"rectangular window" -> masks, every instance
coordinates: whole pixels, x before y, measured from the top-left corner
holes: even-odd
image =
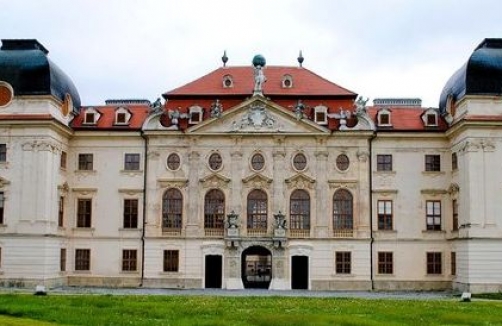
[[[136,271],[137,269],[137,250],[123,250],[122,253],[122,271]]]
[[[0,192],[0,224],[4,224],[4,213],[5,199],[4,192]]]
[[[435,126],[437,125],[436,114],[427,114],[426,116],[427,126]]]
[[[178,272],[179,268],[179,251],[177,250],[164,250],[163,261],[163,271],[166,272]]]
[[[118,112],[116,115],[116,123],[119,124],[125,124],[127,121],[126,117],[127,119],[126,113],[122,112]]]
[[[393,253],[391,252],[378,252],[378,273],[381,274],[393,274]]]
[[[140,154],[135,153],[133,154],[125,154],[124,169],[125,170],[139,170],[140,168]]]
[[[440,155],[425,155],[425,171],[440,171]]]
[[[66,271],[66,250],[65,248],[61,248],[60,251],[60,271]]]
[[[0,144],[0,162],[6,162],[6,158],[7,152],[6,144]]]
[[[456,252],[451,252],[451,275],[454,276],[456,275]]]
[[[378,230],[392,230],[393,228],[393,220],[392,205],[392,201],[388,200],[379,200],[377,204],[378,206]]]
[[[85,113],[85,120],[84,124],[94,124],[95,122],[95,114],[92,112],[89,112]]]
[[[59,199],[58,216],[58,227],[63,227],[64,225],[64,197],[62,196],[61,195]]]
[[[427,252],[427,274],[433,275],[437,275],[442,273],[442,256],[441,252]]]
[[[454,171],[458,170],[458,158],[457,153],[453,152],[455,153],[452,153],[451,157],[452,161],[452,171]]]
[[[458,231],[458,221],[459,223],[458,216],[458,204],[457,200],[453,200],[452,203],[452,227],[453,231]]]
[[[136,199],[124,199],[124,205],[123,226],[125,228],[137,228],[138,224],[138,200]]]
[[[440,231],[441,229],[441,202],[439,201],[426,201],[426,220],[427,228],[425,228],[429,231]]]
[[[90,228],[91,226],[92,210],[92,199],[78,199],[77,216],[77,227],[84,228]]]
[[[79,154],[78,159],[79,159],[78,164],[78,170],[87,170],[92,171],[93,169],[93,154],[85,153],[87,154]]]
[[[90,269],[90,249],[76,249],[75,252],[75,270],[78,271],[89,271]]]
[[[392,171],[392,155],[386,154],[381,154],[377,155],[377,171]]]
[[[65,169],[66,169],[67,165],[67,153],[64,151],[61,152],[60,163],[60,168]]]
[[[350,274],[351,272],[351,252],[336,252],[336,273],[339,274]]]

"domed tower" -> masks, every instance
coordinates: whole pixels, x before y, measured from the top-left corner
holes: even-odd
[[[485,39],[473,52],[466,62],[447,82],[440,96],[440,111],[450,126],[447,136],[450,142],[451,158],[451,184],[448,190],[451,201],[447,206],[452,208],[448,223],[451,227],[452,265],[456,260],[456,274],[452,278],[453,288],[464,291],[477,292],[490,292],[502,290],[502,261],[492,259],[502,255],[502,220],[499,213],[502,209],[500,185],[502,184],[502,176],[499,172],[502,159],[502,39]]]
[[[36,40],[2,40],[0,51],[0,226],[2,230],[0,242],[2,266],[4,271],[1,277],[3,282],[17,281],[19,286],[33,287],[40,284],[48,286],[59,285],[65,282],[61,272],[60,262],[66,257],[62,254],[66,236],[64,229],[64,206],[68,193],[68,174],[71,170],[66,161],[71,157],[69,144],[72,133],[69,123],[80,107],[80,97],[73,83],[63,71],[49,59],[47,49]],[[44,268],[25,268],[29,264]]]

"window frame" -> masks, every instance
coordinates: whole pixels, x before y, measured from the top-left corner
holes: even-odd
[[[124,156],[124,170],[127,171],[138,171],[140,170],[141,160],[141,155],[138,153],[125,153]]]
[[[377,229],[380,231],[389,231],[393,230],[393,200],[382,200],[377,200]]]
[[[454,152],[451,154],[452,166],[452,171],[458,171],[458,156],[456,152]]]
[[[5,193],[4,191],[0,191],[0,225],[4,225],[5,223],[5,201],[6,203],[5,197]]]
[[[180,260],[179,250],[164,250],[163,253],[163,271],[166,272],[179,272],[179,258]]]
[[[346,189],[338,189],[333,195],[333,230],[338,231],[353,230],[354,226],[354,207],[353,205],[354,201],[352,193]]]
[[[64,222],[65,204],[65,197],[63,196],[59,196],[58,207],[58,227],[64,227]]]
[[[225,220],[225,196],[223,192],[219,189],[211,189],[205,194],[204,201],[204,229],[223,229]]]
[[[290,198],[290,221],[289,226],[290,230],[310,230],[311,226],[311,203],[310,194],[306,190],[300,189],[296,189],[291,193]]]
[[[335,254],[335,270],[336,274],[351,274],[351,266],[352,256],[350,251],[336,251]]]
[[[67,257],[67,249],[65,248],[60,248],[60,272],[64,272],[66,271]]]
[[[175,171],[180,169],[181,163],[181,158],[179,154],[177,153],[170,153],[167,157],[166,162],[167,168],[172,171]]]
[[[77,201],[77,216],[76,227],[79,228],[91,228],[92,224],[92,198],[78,198]]]
[[[427,265],[426,272],[427,270],[427,275],[441,275],[442,273],[442,252],[427,252],[426,255],[426,261]]]
[[[183,225],[183,196],[182,192],[178,189],[174,188],[168,188],[164,193],[162,199],[162,229],[173,230],[181,230]]]
[[[254,171],[261,171],[264,169],[265,165],[265,158],[263,154],[261,153],[254,153],[251,158],[251,166]]]
[[[336,163],[335,161],[336,166],[339,171],[346,171],[349,169],[350,165],[350,160],[348,156],[344,153],[340,154],[336,157]]]
[[[1,143],[0,146],[0,163],[4,163],[7,162],[7,145],[5,143]]]
[[[426,200],[426,230],[429,231],[441,231],[442,213],[441,201],[439,200]]]
[[[393,171],[393,155],[391,154],[377,154],[377,171]]]
[[[264,190],[258,189],[254,189],[248,193],[247,200],[247,229],[250,230],[267,231],[268,222],[268,194]]]
[[[94,161],[93,157],[93,153],[79,153],[78,156],[78,170],[81,171],[93,171],[93,161]]]
[[[296,153],[293,157],[292,161],[293,167],[296,171],[304,171],[307,169],[308,161],[307,157],[304,153],[300,152],[301,153]]]
[[[75,271],[90,271],[91,267],[91,249],[78,248],[76,249],[75,250],[75,265],[74,267]]]
[[[67,152],[65,151],[61,151],[60,162],[60,168],[62,169],[66,169],[67,167]]]
[[[137,270],[138,263],[137,256],[137,252],[139,252],[135,249],[123,249],[122,252],[122,264],[121,271],[124,272],[136,272]]]
[[[123,201],[123,228],[126,229],[136,229],[138,228],[139,206],[139,200],[136,198],[124,198]]]
[[[378,255],[378,268],[377,270],[378,274],[386,275],[390,275],[393,274],[393,252],[385,251],[379,251],[377,257]]]
[[[425,165],[425,171],[428,172],[437,172],[441,171],[441,156],[438,154],[426,154],[424,159]]]
[[[221,154],[217,152],[212,152],[214,153],[211,153],[208,159],[208,163],[209,167],[212,171],[217,171],[221,169],[223,165],[223,160]]]

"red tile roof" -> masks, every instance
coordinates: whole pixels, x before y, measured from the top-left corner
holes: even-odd
[[[274,95],[287,96],[350,96],[355,97],[357,94],[325,79],[309,70],[302,67],[276,66],[267,66],[262,70],[267,79],[263,87],[263,94],[266,96]],[[173,90],[166,92],[163,97],[170,99],[171,97],[191,95],[193,96],[208,95],[252,95],[254,86],[254,68],[250,66],[236,66],[234,67],[221,67],[198,79]],[[282,87],[282,82],[285,75],[290,75],[293,83],[291,88]],[[233,81],[233,87],[223,87],[223,77],[229,75]]]
[[[421,117],[428,108],[414,107],[392,107],[387,109],[391,112],[391,121],[392,127],[377,127],[378,132],[386,130],[391,131],[420,131],[431,130],[431,128],[436,128],[434,129],[443,131],[447,129],[447,125],[444,120],[440,117],[438,112],[438,127],[426,127]],[[383,107],[369,107],[368,112],[370,116],[376,124],[378,123],[377,118],[377,113]]]
[[[78,130],[95,129],[127,130],[141,130],[143,123],[147,117],[150,109],[148,105],[109,105],[107,106],[91,106],[101,114],[101,115],[96,125],[87,125],[83,124],[86,109],[91,107],[82,107],[79,115],[74,118],[71,124],[73,128]],[[132,114],[128,125],[115,125],[115,110],[120,107],[125,107]]]

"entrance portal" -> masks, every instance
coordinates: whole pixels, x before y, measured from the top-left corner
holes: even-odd
[[[292,256],[291,277],[291,285],[292,289],[308,289],[309,277],[309,261],[308,256]]]
[[[222,284],[222,255],[205,255],[205,288],[221,288]]]
[[[242,279],[244,288],[257,288],[268,289],[272,278],[272,256],[269,250],[260,246],[252,246],[243,251],[242,256]]]

